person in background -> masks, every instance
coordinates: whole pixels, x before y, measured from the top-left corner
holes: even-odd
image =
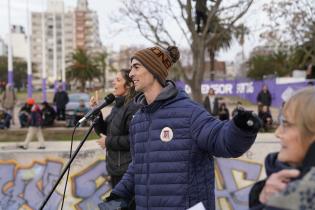
[[[80,99],[79,103],[79,107],[76,108],[74,112],[74,115],[72,116],[74,121],[73,122],[73,126],[75,126],[81,118],[85,116],[85,115],[89,110],[86,106],[84,100]]]
[[[307,66],[306,71],[306,79],[315,79],[315,65],[314,65],[311,63]]]
[[[257,98],[258,112],[259,114],[259,110],[260,112],[263,106],[267,106],[269,112],[269,109],[271,105],[272,101],[272,97],[270,93],[267,85],[265,83],[262,87],[262,90],[258,93]]]
[[[290,98],[293,96],[295,91],[294,90],[292,87],[287,87],[289,88],[286,88],[284,92],[281,95],[282,102],[281,104],[281,108],[280,106],[279,111],[277,116],[277,120],[278,124],[280,123],[281,119],[281,118],[283,115],[283,108],[285,104],[289,99]]]
[[[236,116],[239,110],[240,110],[244,109],[242,105],[242,102],[241,101],[237,101],[236,107],[233,109],[232,113],[232,117]]]
[[[30,122],[31,114],[31,105],[30,105],[26,102],[21,108],[19,112],[19,118],[20,126],[21,128],[28,127]]]
[[[204,108],[213,116],[217,117],[218,116],[219,102],[219,98],[216,97],[215,92],[213,88],[210,88],[208,92],[208,94],[205,98],[203,104]]]
[[[12,124],[16,123],[14,121],[14,108],[16,104],[16,95],[14,89],[14,88],[11,84],[7,84],[6,87],[6,88],[2,96],[2,106],[6,112],[7,112],[11,115],[12,123]]]
[[[29,98],[28,100],[27,98],[27,103],[30,107],[31,105],[31,114],[30,123],[26,137],[25,141],[24,141],[23,145],[19,145],[18,148],[24,149],[28,149],[29,145],[29,144],[35,135],[36,135],[40,145],[38,148],[39,149],[45,149],[45,144],[43,135],[42,130],[42,114],[39,105],[36,104],[34,99],[33,98]]]
[[[56,107],[57,111],[57,120],[64,120],[66,119],[65,112],[66,105],[69,101],[68,95],[66,91],[64,91],[62,85],[60,85],[59,84],[58,89],[54,96],[53,101]]]
[[[6,82],[5,81],[1,81],[0,79],[0,94],[2,94],[5,90],[6,86]]]
[[[207,6],[207,0],[193,0],[196,1],[195,10],[196,19],[197,29],[197,33],[201,33],[205,26],[206,25],[208,9]]]
[[[280,141],[281,148],[279,152],[268,154],[265,160],[265,165],[267,178],[254,184],[250,192],[249,202],[250,208],[254,210],[267,209],[312,209],[314,206],[314,188],[311,189],[304,185],[304,193],[295,193],[297,189],[294,186],[296,182],[300,182],[309,171],[315,167],[315,93],[315,89],[309,87],[297,91],[285,104],[283,110],[283,116],[281,117],[280,124],[275,133],[276,136]],[[287,198],[285,202],[275,202],[269,203],[269,200],[278,195]],[[315,182],[314,176],[312,181],[313,185],[307,186],[314,186]]]
[[[261,120],[263,124],[263,128],[265,132],[268,132],[272,127],[273,121],[272,116],[267,106],[262,106],[262,108],[260,112],[259,111],[258,115]]]
[[[106,149],[106,168],[111,178],[110,182],[113,188],[114,188],[121,179],[123,175],[126,171],[131,160],[129,134],[129,128],[130,122],[134,114],[138,110],[139,106],[134,103],[133,100],[136,93],[134,89],[134,85],[129,75],[129,69],[122,69],[117,73],[113,83],[115,99],[114,105],[109,115],[103,120],[102,112],[100,115],[94,127],[97,134],[101,135],[98,144],[104,149]],[[92,107],[96,106],[96,100],[93,96],[90,101],[91,108]]]
[[[42,113],[43,123],[43,127],[46,127],[53,126],[55,118],[56,118],[56,112],[52,106],[50,106],[48,102],[44,101],[43,103],[42,101]]]
[[[9,129],[10,127],[10,125],[11,115],[4,110],[5,109],[0,108],[0,129]]]
[[[222,121],[231,119],[230,118],[230,116],[228,108],[226,106],[225,102],[222,102],[219,107],[218,113],[219,119]]]
[[[185,210],[200,202],[209,210],[215,210],[214,179],[214,161],[213,156],[224,157],[238,157],[248,150],[254,141],[260,126],[258,117],[251,112],[247,111],[240,112],[232,121],[221,121],[213,117],[198,103],[191,100],[183,89],[177,89],[174,82],[165,80],[172,66],[179,59],[180,55],[177,47],[171,45],[166,49],[157,46],[137,51],[131,58],[131,71],[129,75],[134,82],[135,90],[141,93],[135,97],[136,103],[142,106],[133,118],[130,127],[130,140],[132,159],[127,171],[106,200],[107,204],[120,200],[130,201],[135,196],[136,210],[149,209],[162,210],[181,209]]]

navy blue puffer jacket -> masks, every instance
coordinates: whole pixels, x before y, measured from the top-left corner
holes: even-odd
[[[119,184],[113,189],[113,193],[129,200],[134,194],[136,203],[137,210],[147,209],[154,210],[172,210],[177,209],[184,210],[200,202],[208,209],[215,210],[214,183],[214,169],[213,156],[222,157],[238,157],[248,150],[255,140],[256,135],[244,132],[235,126],[234,121],[228,121],[222,122],[209,115],[207,111],[198,104],[189,99],[185,92],[177,90],[173,83],[168,83],[161,93],[152,104],[143,106],[136,114],[133,119],[131,124],[130,133],[132,156],[133,160],[124,176]],[[138,103],[146,104],[145,97],[141,96],[136,99]]]

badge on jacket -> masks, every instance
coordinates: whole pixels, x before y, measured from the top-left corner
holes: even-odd
[[[160,137],[161,141],[166,142],[168,142],[172,140],[173,138],[173,133],[172,129],[168,127],[164,127],[161,132]]]

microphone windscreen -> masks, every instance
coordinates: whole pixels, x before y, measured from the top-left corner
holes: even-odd
[[[105,100],[107,104],[110,104],[115,100],[115,96],[111,93],[107,95],[104,99]]]

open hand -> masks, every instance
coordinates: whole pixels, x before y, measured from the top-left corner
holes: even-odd
[[[267,180],[264,187],[261,192],[259,196],[259,199],[261,203],[266,203],[269,199],[272,196],[276,193],[283,191],[285,189],[292,178],[296,178],[300,173],[298,170],[294,169],[285,169],[271,175]]]
[[[93,108],[97,106],[97,101],[95,97],[93,95],[90,99],[89,104],[91,108]]]
[[[97,144],[103,149],[107,148],[106,147],[106,136],[105,135],[101,133],[100,135],[102,135],[100,136],[102,137],[97,140]]]

